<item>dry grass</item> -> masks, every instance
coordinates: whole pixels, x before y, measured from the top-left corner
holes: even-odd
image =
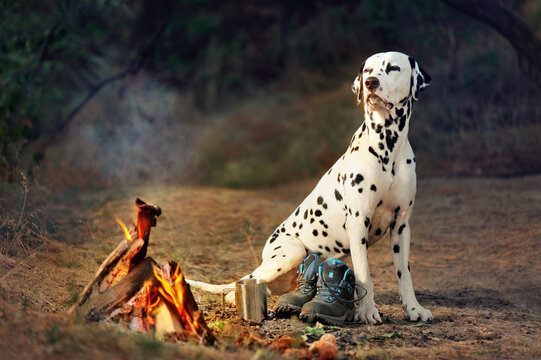
[[[43,204],[47,214],[56,218],[55,233],[46,235],[46,248],[13,255],[3,254],[0,274],[3,278],[0,307],[0,349],[10,357],[100,358],[111,357],[145,358],[198,357],[211,359],[227,355],[241,358],[255,356],[270,358],[277,356],[256,347],[237,348],[233,345],[241,331],[250,330],[267,339],[302,332],[305,325],[294,320],[267,321],[263,327],[248,327],[237,320],[230,306],[223,315],[220,297],[199,292],[195,294],[218,338],[217,347],[204,349],[191,345],[170,345],[158,343],[137,334],[127,333],[116,327],[89,325],[68,317],[64,312],[107,254],[123,235],[114,220],[113,213],[126,222],[135,214],[133,203],[136,195],[162,206],[163,213],[151,235],[149,254],[158,260],[178,260],[188,277],[228,283],[254,269],[254,253],[261,250],[266,237],[314,185],[314,180],[303,183],[256,191],[178,187],[161,185],[103,191],[93,193],[56,195],[56,200]],[[433,311],[437,322],[419,327],[407,321],[399,304],[389,246],[384,239],[369,250],[372,275],[376,286],[376,301],[385,321],[378,326],[354,325],[339,329],[325,328],[339,337],[341,356],[377,359],[410,358],[535,358],[541,356],[539,341],[541,330],[540,297],[541,261],[534,250],[541,239],[540,176],[517,179],[429,179],[420,181],[412,228],[412,269],[419,301]],[[377,342],[370,337],[395,332],[403,332],[400,337]],[[31,187],[28,198],[28,209],[32,210],[36,204]]]

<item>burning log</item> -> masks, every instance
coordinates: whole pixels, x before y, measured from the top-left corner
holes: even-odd
[[[194,337],[201,342],[212,342],[213,338],[202,315],[199,310],[189,286],[185,281],[179,265],[173,262],[167,262],[158,267],[154,259],[146,256],[151,227],[156,226],[156,218],[162,213],[160,208],[137,199],[136,204],[138,209],[137,222],[129,230],[118,220],[125,234],[125,238],[100,266],[93,280],[85,287],[79,301],[71,310],[76,312],[89,321],[108,321],[115,320],[127,323],[133,329],[154,334],[159,339],[179,340]]]

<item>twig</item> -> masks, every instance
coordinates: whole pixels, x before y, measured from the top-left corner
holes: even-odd
[[[21,175],[23,179],[21,183],[23,187],[24,191],[23,196],[23,201],[18,221],[15,229],[19,229],[21,223],[25,208],[27,199],[28,189],[28,183],[26,178],[23,172],[21,170]]]

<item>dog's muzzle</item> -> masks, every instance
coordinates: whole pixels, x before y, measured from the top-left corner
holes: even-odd
[[[393,105],[387,102],[379,96],[373,93],[372,93],[367,96],[367,104],[372,108],[383,107],[388,109],[392,109]]]

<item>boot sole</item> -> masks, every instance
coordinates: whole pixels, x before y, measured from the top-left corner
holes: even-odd
[[[283,303],[278,303],[275,307],[274,311],[277,317],[287,317],[292,315],[296,315],[300,314],[302,308],[300,307],[282,302]]]
[[[346,322],[352,321],[354,319],[355,309],[354,307],[353,309],[347,310],[345,314],[341,316],[336,317],[324,314],[314,312],[310,312],[300,313],[299,319],[309,323],[313,323],[317,321],[327,325],[342,326]]]

